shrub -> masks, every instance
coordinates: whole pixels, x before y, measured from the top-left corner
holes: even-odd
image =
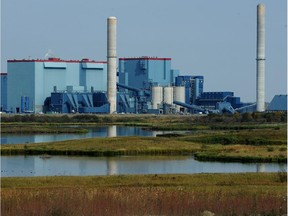
[[[268,147],[267,150],[269,152],[273,152],[274,150],[274,148],[272,147]]]
[[[285,182],[287,182],[287,174],[286,170],[280,170],[278,173],[278,181],[282,183]]]

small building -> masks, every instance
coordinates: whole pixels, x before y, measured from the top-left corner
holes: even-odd
[[[43,112],[44,104],[45,100],[50,97],[52,92],[65,91],[72,87],[74,90],[78,90],[83,92],[90,91],[107,91],[107,63],[105,62],[90,61],[89,59],[75,60],[62,60],[58,58],[51,58],[44,60],[8,60],[8,70],[7,107],[8,111],[15,113],[26,112],[34,112],[36,113]]]
[[[287,95],[275,95],[270,103],[267,108],[267,111],[287,111]]]

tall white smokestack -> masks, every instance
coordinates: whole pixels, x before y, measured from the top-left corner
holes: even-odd
[[[117,94],[116,79],[117,75],[116,68],[117,61],[116,44],[116,35],[117,21],[116,17],[109,17],[107,20],[107,63],[108,61],[107,69],[108,73],[107,80],[107,87],[108,101],[110,105],[110,114],[115,113],[116,111],[116,100]]]
[[[257,59],[256,57],[257,65],[257,77],[256,90],[257,88],[256,97],[256,111],[261,112],[265,111],[265,6],[262,4],[258,4],[257,9]]]

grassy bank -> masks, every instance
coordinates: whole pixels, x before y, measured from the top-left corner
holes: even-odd
[[[99,138],[64,141],[60,142],[18,145],[2,145],[1,152],[2,155],[37,155],[41,154],[60,155],[114,156],[121,155],[181,155],[194,154],[197,159],[202,160],[234,161],[249,162],[287,162],[287,123],[282,123],[282,118],[286,117],[286,113],[255,113],[239,116],[234,115],[226,116],[213,115],[203,116],[194,116],[138,115],[58,115],[39,115],[41,116],[30,115],[0,116],[4,122],[1,126],[3,132],[9,132],[22,133],[36,131],[40,133],[47,131],[56,133],[60,132],[69,133],[84,132],[87,125],[95,127],[105,124],[115,124],[140,126],[155,130],[185,130],[189,133],[182,135],[172,134],[164,135],[157,137],[129,137],[107,138]],[[71,127],[67,127],[68,124],[77,124],[79,128]]]
[[[121,137],[119,138],[97,138],[81,140],[74,140],[51,143],[32,144],[22,145],[2,145],[1,150],[1,155],[38,155],[42,154],[59,155],[77,155],[100,156],[134,155],[188,155],[195,154],[196,159],[209,160],[209,159],[225,161],[258,162],[286,162],[287,158],[286,153],[286,146],[280,145],[274,145],[273,147],[261,146],[239,145],[204,144],[185,141],[174,138],[167,138],[127,137]]]
[[[237,130],[211,130],[197,131],[190,134],[178,135],[171,134],[158,137],[125,137],[103,138],[97,138],[74,140],[70,140],[58,142],[33,144],[13,145],[1,145],[1,155],[38,155],[42,154],[59,155],[77,155],[100,156],[135,155],[189,155],[194,154],[196,159],[203,160],[253,162],[287,162],[287,152],[286,139],[287,135],[286,125],[278,125],[276,129],[267,127],[259,129]]]
[[[284,173],[266,174],[254,174],[213,174],[179,175],[110,176],[88,177],[50,177],[28,178],[2,178],[1,193],[1,213],[4,215],[20,215],[24,216],[37,215],[70,215],[68,216],[79,215],[202,215],[206,212],[212,212],[216,215],[282,215],[287,213],[286,199],[287,183]]]
[[[111,124],[132,125],[146,127],[159,130],[179,130],[212,129],[214,130],[218,128],[227,130],[228,129],[249,129],[258,128],[267,125],[267,123],[269,128],[273,123],[278,124],[287,124],[287,112],[277,112],[273,113],[248,113],[242,114],[236,113],[233,115],[218,115],[214,114],[204,115],[152,115],[143,114],[113,115],[78,114],[68,115],[64,114],[42,115],[26,115],[28,114],[22,115],[2,114],[1,119],[2,127],[5,128],[7,124],[15,123],[36,124],[36,125],[43,124],[47,125],[52,124],[84,124],[103,125]]]

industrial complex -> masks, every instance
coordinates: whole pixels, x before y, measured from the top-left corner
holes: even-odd
[[[45,59],[21,60],[7,60],[7,73],[1,73],[1,111],[13,113],[130,113],[176,114],[181,113],[226,113],[258,111],[262,112],[266,110],[265,105],[265,6],[261,4],[257,8],[257,53],[256,60],[257,64],[256,103],[252,104],[243,103],[240,98],[231,91],[215,92],[204,92],[204,77],[200,75],[182,75],[179,70],[171,68],[172,58],[143,56],[139,57],[117,58],[117,17],[108,17],[107,22],[107,61],[96,61],[87,59],[77,60],[63,60],[59,58],[49,56]],[[276,102],[287,108],[287,94],[283,97],[276,96]]]

